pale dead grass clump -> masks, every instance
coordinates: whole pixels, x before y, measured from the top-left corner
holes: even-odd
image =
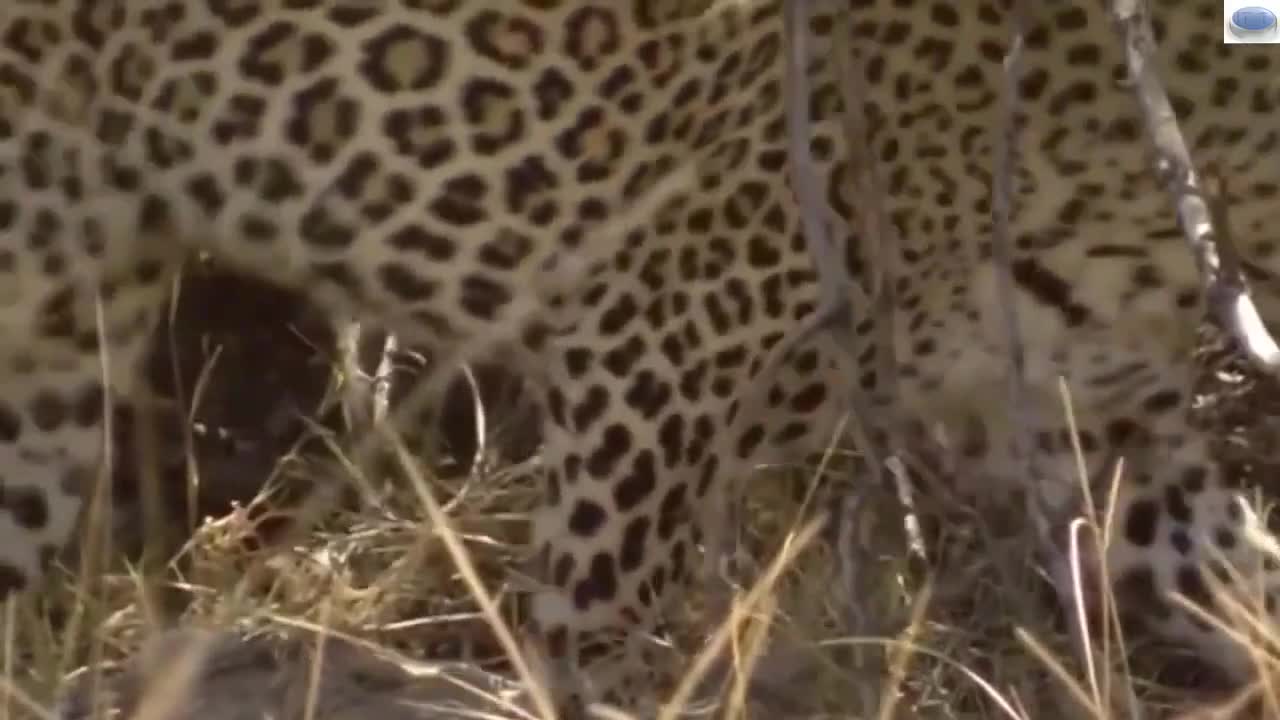
[[[358,639],[358,645],[394,655],[402,649],[416,656],[465,661],[481,668],[499,664],[502,655],[442,542],[411,490],[391,487],[357,511],[330,508],[313,527],[292,529],[288,538],[263,549],[250,550],[259,539],[257,520],[244,507],[202,525],[184,549],[178,586],[188,602],[180,617],[163,627],[195,628],[211,633],[229,632],[280,648],[320,631],[333,637]],[[162,630],[162,622],[138,575],[119,566],[101,578],[93,592],[71,572],[46,598],[23,597],[9,605],[4,662],[5,680],[24,695],[48,704],[62,678],[92,657],[108,661],[127,660]],[[432,479],[432,485],[468,555],[500,596],[507,592],[511,568],[518,565],[525,511],[537,493],[533,483],[514,469],[454,480]],[[79,627],[91,629],[68,636],[66,608],[76,608],[83,617]]]

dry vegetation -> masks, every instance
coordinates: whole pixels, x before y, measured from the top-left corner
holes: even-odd
[[[243,505],[200,524],[161,580],[114,562],[105,573],[68,571],[52,591],[7,602],[0,627],[0,718],[128,716],[142,718],[528,717],[530,705],[510,679],[538,664],[514,659],[511,629],[516,626],[527,512],[537,502],[536,455],[521,462],[484,463],[469,473],[439,474],[436,463],[408,461],[389,474],[349,459],[340,441],[322,431],[306,444],[309,451],[284,458],[275,479],[321,489],[290,509],[289,532],[263,533],[264,515]],[[920,497],[912,515],[925,528],[919,539],[904,531],[898,494],[871,482],[866,461],[857,452],[833,449],[807,466],[771,469],[741,488],[733,544],[715,588],[731,588],[728,613],[708,614],[722,594],[691,596],[672,621],[672,652],[722,689],[714,716],[933,718],[1230,718],[1280,715],[1280,695],[1265,685],[1232,692],[1217,685],[1205,669],[1094,617],[1090,621],[1091,655],[1082,660],[1071,640],[1079,617],[1057,605],[1055,590],[1032,556],[1037,530],[1021,510],[979,516]],[[1280,388],[1250,367],[1227,341],[1205,330],[1199,418],[1218,435],[1223,462],[1261,484],[1270,474],[1276,433],[1266,419],[1280,409]],[[186,458],[200,483],[256,482],[265,468],[219,466],[213,477],[200,477],[210,464],[195,450]],[[944,468],[935,448],[902,446],[913,467]],[[707,683],[673,689],[674,710],[706,697]]]
[[[522,717],[521,711],[503,704],[517,694],[510,663],[446,541],[455,540],[509,627],[518,622],[507,599],[517,590],[526,512],[536,501],[535,460],[507,464],[417,484],[403,473],[354,510],[331,503],[267,547],[258,547],[260,518],[243,508],[204,523],[183,550],[180,589],[186,607],[169,616],[138,574],[118,565],[93,583],[73,575],[46,598],[23,598],[6,606],[1,664],[9,688],[4,717],[99,717],[105,712],[148,718],[315,717]],[[1155,654],[1136,638],[1125,641],[1135,672],[1126,673],[1118,647],[1098,648],[1098,668],[1091,673],[1073,658],[1067,622],[1028,551],[1033,531],[1021,516],[962,516],[963,522],[925,523],[928,560],[913,556],[900,526],[901,506],[894,495],[869,486],[857,454],[833,451],[808,466],[770,470],[744,488],[732,571],[752,583],[737,588],[723,637],[729,660],[709,664],[710,677],[728,682],[723,716],[987,718],[1237,717],[1185,714],[1231,703],[1233,696],[1171,648]],[[1274,430],[1261,420],[1280,405],[1276,384],[1258,376],[1218,337],[1206,331],[1202,418],[1223,436],[1223,458],[1255,476],[1266,474],[1257,456],[1274,444]],[[294,457],[281,471],[331,479],[370,491],[349,464]],[[676,623],[676,654],[691,662],[705,642],[707,623]],[[680,609],[682,619],[697,619],[708,598],[699,596]],[[422,489],[428,488],[448,523],[434,521]],[[819,527],[814,521],[833,512],[845,513]]]

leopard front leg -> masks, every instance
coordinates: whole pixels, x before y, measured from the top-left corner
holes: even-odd
[[[534,598],[533,619],[552,659],[569,671],[585,670],[589,696],[628,708],[644,707],[657,688],[670,685],[671,676],[657,674],[647,651],[645,635],[659,623],[664,603],[695,576],[701,531],[696,512],[720,474],[722,459],[711,452],[714,431],[725,410],[722,402],[689,401],[683,394],[701,383],[696,368],[654,367],[661,358],[638,344],[621,343],[601,352],[567,338],[547,392],[543,455],[547,467],[544,506],[535,521],[534,538],[547,588]]]
[[[646,706],[670,691],[681,670],[668,660],[655,662],[645,637],[681,597],[681,590],[704,577],[703,547],[725,515],[724,484],[763,463],[798,456],[797,451],[823,449],[843,405],[839,353],[825,344],[811,343],[780,354],[793,323],[784,319],[716,334],[697,303],[690,302],[683,289],[653,293],[616,280],[591,293],[589,315],[551,343],[545,418],[546,502],[535,523],[534,537],[546,588],[534,598],[532,619],[552,658],[569,669],[584,668],[590,696],[633,709]]]

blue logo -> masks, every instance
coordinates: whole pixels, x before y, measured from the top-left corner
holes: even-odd
[[[1267,8],[1256,6],[1249,6],[1237,10],[1231,14],[1229,25],[1231,33],[1242,40],[1254,40],[1269,37],[1275,34],[1277,27],[1277,14]]]

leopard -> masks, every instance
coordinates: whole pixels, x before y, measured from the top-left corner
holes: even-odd
[[[650,630],[677,598],[705,576],[699,561],[730,479],[825,447],[854,398],[888,382],[866,358],[883,348],[865,312],[852,326],[864,352],[855,356],[831,333],[795,334],[821,307],[821,269],[860,278],[877,269],[867,253],[843,113],[848,66],[860,69],[866,155],[884,179],[881,203],[897,238],[892,265],[896,399],[916,414],[969,430],[963,457],[990,489],[1029,483],[1011,438],[1027,430],[1049,464],[1100,469],[1123,453],[1127,469],[1113,493],[1117,533],[1105,551],[1107,577],[1158,631],[1223,666],[1247,672],[1250,660],[1227,636],[1170,601],[1170,592],[1208,601],[1210,561],[1224,557],[1243,568],[1274,616],[1277,576],[1266,521],[1245,502],[1247,490],[1213,464],[1206,434],[1190,425],[1193,328],[1205,309],[1200,275],[1159,177],[1107,3],[1083,0],[1028,4],[1018,89],[1010,270],[1034,427],[1011,420],[997,402],[1006,387],[1007,345],[992,199],[1013,1],[873,0],[805,4],[809,163],[840,252],[832,265],[815,264],[788,150],[786,3],[766,0],[11,0],[0,8],[0,576],[0,593],[35,589],[70,536],[106,459],[102,424],[112,403],[129,403],[147,338],[179,260],[194,249],[259,279],[299,291],[336,316],[362,318],[449,362],[491,352],[534,380],[540,396],[544,501],[533,522],[532,548],[543,562],[529,629],[554,657],[581,669],[595,695],[631,704],[659,672],[612,648]],[[1194,161],[1226,173],[1231,224],[1265,314],[1277,316],[1268,281],[1280,264],[1265,226],[1277,192],[1274,57],[1265,47],[1222,44],[1222,6],[1207,0],[1152,0],[1159,67]],[[1061,420],[1058,378],[1071,384],[1074,425]]]

